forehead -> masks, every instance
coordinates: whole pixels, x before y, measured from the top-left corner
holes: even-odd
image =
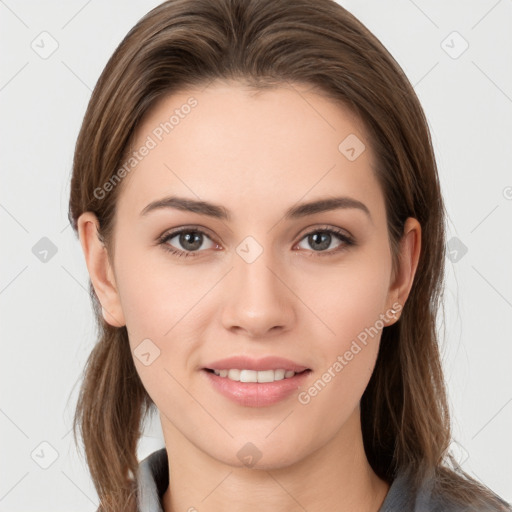
[[[119,211],[126,206],[139,212],[150,202],[168,195],[179,195],[226,204],[235,214],[246,215],[263,204],[269,216],[272,208],[336,193],[364,197],[377,208],[382,206],[382,199],[373,169],[374,157],[361,122],[350,110],[304,85],[285,85],[256,92],[237,82],[214,82],[204,89],[191,88],[164,97],[151,108],[137,128],[130,148],[137,154],[122,184],[123,189],[119,199]]]

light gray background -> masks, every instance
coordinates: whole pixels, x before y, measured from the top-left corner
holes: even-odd
[[[78,456],[70,431],[78,387],[77,378],[96,339],[88,293],[88,276],[80,246],[67,220],[69,182],[74,146],[90,94],[107,60],[128,30],[159,1],[33,1],[0,0],[0,127],[1,159],[0,218],[2,239],[0,289],[2,355],[0,362],[2,394],[0,402],[1,453],[0,480],[0,511],[95,511],[98,499],[83,461]],[[449,215],[446,305],[446,315],[439,327],[447,330],[442,349],[456,441],[454,450],[465,469],[512,502],[512,338],[512,137],[512,0],[451,1],[401,0],[346,0],[340,2],[375,33],[403,67],[424,106],[431,129]],[[160,425],[155,417],[139,446],[140,459],[163,445]],[[46,236],[58,252],[45,255],[38,243]],[[54,54],[45,55],[56,44]]]

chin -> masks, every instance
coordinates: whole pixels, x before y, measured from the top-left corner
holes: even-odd
[[[219,453],[210,453],[211,456],[223,463],[236,468],[244,468],[256,470],[271,470],[285,468],[294,464],[300,461],[302,457],[300,452],[297,448],[301,443],[288,437],[289,443],[284,444],[279,437],[274,440],[266,439],[263,435],[261,440],[255,436],[250,442],[246,437],[242,440],[235,441],[228,446]],[[231,455],[226,457],[226,453]]]

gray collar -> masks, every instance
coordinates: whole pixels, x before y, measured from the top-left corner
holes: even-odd
[[[392,483],[379,512],[438,512],[485,511],[493,511],[497,510],[494,506],[474,508],[470,506],[466,507],[456,506],[439,496],[434,496],[431,492],[433,480],[427,478],[417,493],[412,491],[407,473],[401,471],[396,477]],[[162,498],[169,485],[169,473],[167,452],[165,447],[152,453],[140,462],[138,470],[138,504],[139,512],[163,512]]]

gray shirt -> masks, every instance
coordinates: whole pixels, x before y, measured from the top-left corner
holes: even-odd
[[[454,506],[447,499],[432,493],[429,485],[425,484],[418,492],[413,493],[410,489],[406,475],[402,472],[393,481],[379,512],[495,512],[499,510],[508,511],[512,510],[504,501],[502,509],[491,505],[487,507],[483,506]],[[138,485],[139,495],[138,502],[139,512],[164,512],[161,501],[169,483],[169,473],[167,453],[165,448],[161,448],[148,456],[140,462],[138,470]]]

